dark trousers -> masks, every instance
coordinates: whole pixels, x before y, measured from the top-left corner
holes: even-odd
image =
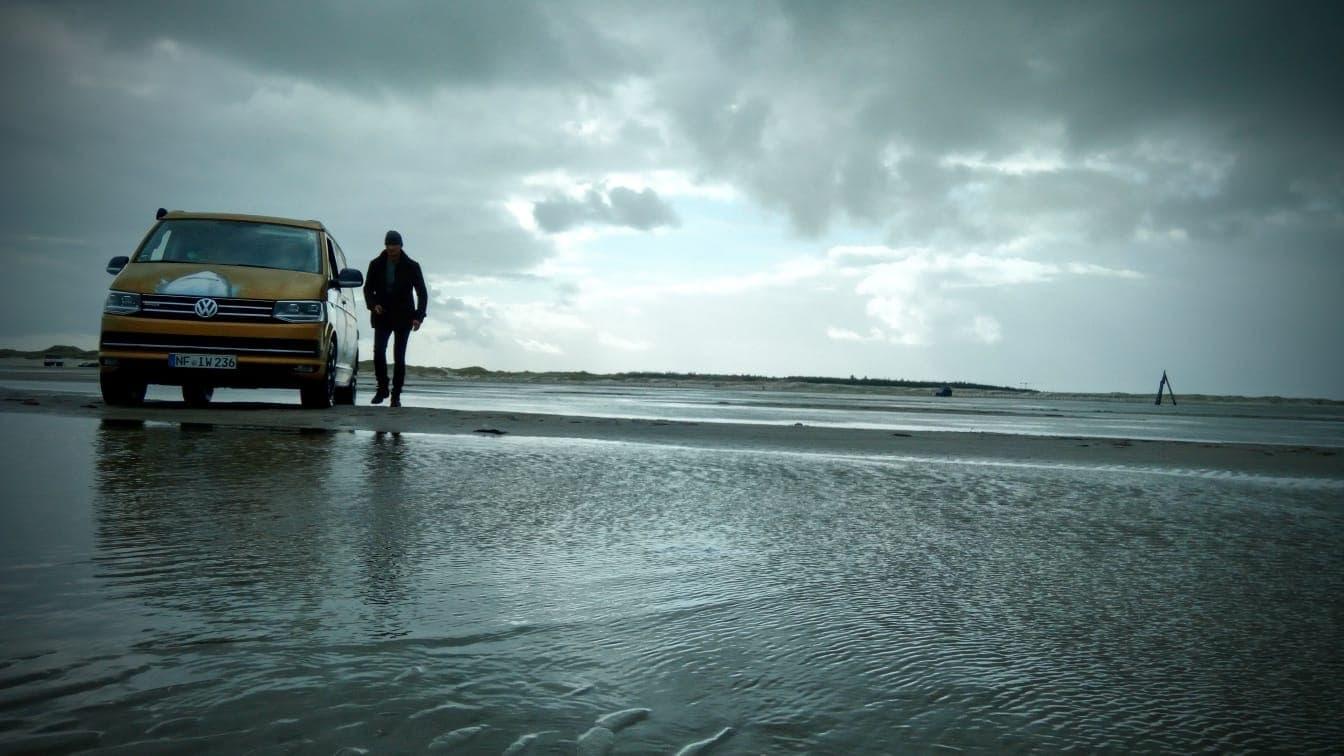
[[[403,328],[375,327],[374,352],[374,365],[378,388],[388,388],[386,348],[390,336],[395,335],[393,350],[394,369],[392,387],[393,393],[400,393],[404,384],[405,374],[405,358],[411,328],[408,326]]]

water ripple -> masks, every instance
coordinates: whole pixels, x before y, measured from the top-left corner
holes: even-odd
[[[1338,632],[1344,593],[1344,516],[1336,488],[1202,474],[1154,475],[1148,471],[658,448],[631,445],[376,434],[298,434],[151,427],[91,431],[88,464],[86,545],[49,534],[54,560],[31,550],[1,563],[5,653],[0,661],[0,749],[97,746],[100,752],[409,751],[458,746],[481,752],[573,753],[594,727],[610,732],[612,752],[673,752],[694,746],[722,753],[1326,750],[1343,741],[1344,675]]]

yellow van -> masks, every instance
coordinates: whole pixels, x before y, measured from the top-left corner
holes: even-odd
[[[134,255],[113,257],[106,270],[115,276],[104,306],[99,347],[100,385],[107,405],[134,406],[143,402],[148,384],[181,385],[183,400],[190,406],[207,406],[215,388],[299,388],[304,407],[322,408],[356,402],[358,362],[358,299],[364,276],[346,264],[345,255],[322,223],[317,221],[233,214],[160,211]]]

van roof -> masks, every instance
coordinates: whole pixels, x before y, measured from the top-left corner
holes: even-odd
[[[292,226],[324,231],[326,230],[323,224],[316,220],[304,220],[270,216],[224,213],[184,211],[175,210],[167,212],[163,217],[164,220],[175,219],[190,219],[227,220]]]

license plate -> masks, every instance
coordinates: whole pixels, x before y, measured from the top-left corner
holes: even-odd
[[[169,355],[169,367],[175,368],[235,369],[237,365],[236,355],[192,354],[182,354],[174,353]]]

